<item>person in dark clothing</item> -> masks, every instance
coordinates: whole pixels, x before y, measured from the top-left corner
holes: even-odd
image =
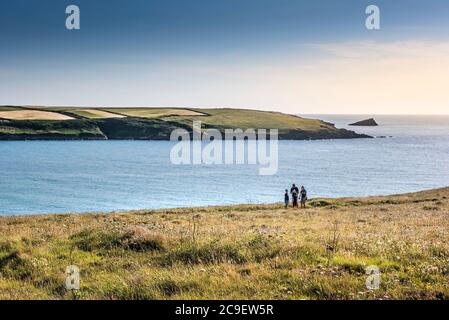
[[[288,191],[286,188],[284,198],[285,208],[287,208],[289,203],[289,196]]]
[[[293,191],[296,191],[297,194],[299,194],[299,190],[297,186],[294,184],[292,184],[292,186],[290,190],[290,193],[293,193]]]
[[[301,208],[306,208],[307,194],[307,192],[303,185],[301,188],[300,195]]]
[[[292,195],[292,204],[293,208],[298,207],[298,201],[299,191],[298,186],[297,188],[295,184],[293,184],[291,189],[290,190],[290,191]]]

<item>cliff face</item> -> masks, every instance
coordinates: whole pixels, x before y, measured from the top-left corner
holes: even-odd
[[[103,132],[94,124],[87,121],[75,119],[77,120],[63,121],[55,121],[27,120],[23,121],[15,120],[0,120],[0,140],[103,140],[107,139]]]
[[[192,131],[191,127],[185,124],[175,123],[158,120],[138,119],[129,118],[125,119],[79,120],[59,122],[28,121],[24,122],[20,121],[10,121],[6,124],[0,122],[0,140],[104,140],[109,139],[114,140],[169,140],[171,132],[178,128],[182,128],[191,133]],[[359,134],[349,130],[339,129],[306,130],[293,128],[291,129],[284,128],[279,130],[279,140],[305,140],[338,139],[370,138],[370,136]],[[207,128],[216,128],[224,135],[225,129],[235,129],[216,126],[207,126]]]
[[[80,116],[69,109],[57,112],[72,116],[72,120],[57,121],[49,120],[0,120],[0,140],[103,140],[107,139],[126,140],[169,140],[174,129],[181,128],[192,133],[192,121],[201,121],[203,129],[217,129],[224,135],[225,129],[240,129],[245,130],[249,128],[256,129],[278,129],[279,139],[284,140],[350,139],[355,138],[369,138],[369,136],[338,128],[331,124],[319,120],[302,118],[281,113],[250,110],[220,109],[208,109],[199,116],[185,115],[147,116],[130,116],[114,118],[88,118]],[[137,112],[148,110],[148,114],[154,110],[140,109],[134,108],[129,110]]]

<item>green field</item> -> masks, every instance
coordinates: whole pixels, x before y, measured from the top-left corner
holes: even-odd
[[[65,111],[76,116],[88,119],[100,119],[119,118],[123,118],[127,116],[123,115],[117,113],[109,112],[103,109],[91,109],[85,108],[87,109],[76,109],[62,110],[60,111]]]
[[[11,111],[18,110],[18,108],[14,107],[4,106],[0,106],[0,111]]]
[[[179,108],[109,108],[104,110],[111,112],[120,114],[131,117],[152,118],[161,118],[175,116],[192,116],[196,117],[205,115],[200,111],[195,111],[187,109]]]
[[[125,212],[121,213],[97,214],[44,215],[20,217],[0,217],[0,298],[5,299],[307,299],[449,299],[449,218],[449,188],[397,196],[337,199],[311,199],[308,209],[285,209],[280,205],[252,205]],[[80,291],[70,292],[65,288],[65,271],[68,264],[80,267]],[[366,267],[376,265],[380,271],[380,282],[377,291],[366,288]]]
[[[244,129],[249,128],[260,129],[288,129],[295,128],[307,131],[321,130],[326,129],[335,129],[319,120],[311,119],[307,119],[278,112],[270,112],[253,110],[237,109],[205,109],[201,110],[209,115],[199,120],[212,126],[236,127]],[[186,121],[185,117],[182,121]],[[199,109],[194,109],[199,112]]]

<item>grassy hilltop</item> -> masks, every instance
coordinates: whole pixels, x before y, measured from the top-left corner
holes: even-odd
[[[311,207],[305,210],[284,209],[279,205],[252,205],[129,212],[125,213],[97,214],[49,215],[0,218],[0,299],[152,299],[428,299],[449,299],[449,188],[431,191],[396,196],[344,199],[315,199],[310,201]],[[74,295],[65,289],[65,267],[72,263],[81,269],[81,290]],[[381,270],[380,290],[369,291],[366,287],[365,267],[376,264]]]
[[[239,109],[198,109],[176,108],[87,108],[65,107],[22,107],[0,106],[0,140],[48,140],[113,139],[162,140],[169,140],[170,134],[175,128],[183,128],[191,132],[192,120],[198,120],[202,122],[204,128],[216,128],[222,132],[226,129],[240,128],[244,130],[249,128],[258,129],[279,129],[279,139],[305,140],[319,139],[364,138],[369,137],[344,129],[338,129],[331,124],[319,120],[302,118],[277,112],[269,112]]]

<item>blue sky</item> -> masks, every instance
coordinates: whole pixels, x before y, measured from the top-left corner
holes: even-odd
[[[426,112],[443,114],[446,107],[443,93],[446,89],[444,75],[449,38],[449,2],[442,0],[397,0],[393,1],[333,0],[310,1],[290,0],[132,0],[82,0],[76,1],[54,0],[0,0],[0,104],[111,106],[155,106],[246,107],[299,113],[420,113],[429,95],[432,107],[426,106]],[[381,8],[381,31],[370,31],[365,28],[365,7],[374,3]],[[65,7],[71,4],[79,5],[81,12],[81,31],[65,30]],[[366,102],[362,99],[376,88],[378,100]],[[428,90],[415,90],[429,85],[429,81],[436,83]]]

